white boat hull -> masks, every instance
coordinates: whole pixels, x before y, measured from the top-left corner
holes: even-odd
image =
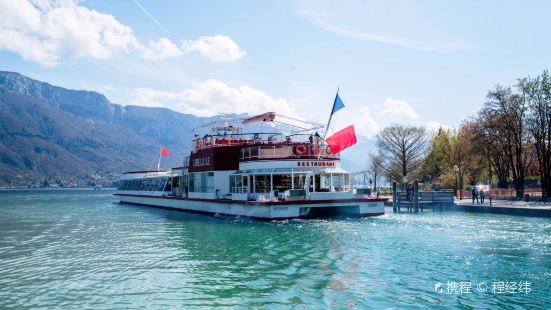
[[[194,199],[189,199],[171,196],[138,195],[134,194],[114,194],[120,197],[120,203],[125,203],[155,207],[172,209],[209,214],[214,214],[234,216],[242,216],[262,220],[280,220],[304,217],[313,217],[331,215],[360,216],[378,216],[384,214],[384,203],[387,199],[353,199],[320,201],[322,200],[311,201],[307,200],[287,202],[246,202],[226,200]]]

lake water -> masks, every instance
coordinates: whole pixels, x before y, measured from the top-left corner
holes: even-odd
[[[545,218],[459,213],[392,214],[387,208],[387,215],[375,218],[276,222],[256,222],[243,219],[219,218],[174,211],[118,204],[110,191],[52,190],[48,191],[0,191],[0,308],[134,308],[144,306],[152,308],[234,308],[299,309],[340,308],[480,308],[549,308],[551,304],[551,220]]]

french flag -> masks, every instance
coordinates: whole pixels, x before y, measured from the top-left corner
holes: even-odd
[[[353,123],[351,125],[351,120],[346,118],[346,115],[342,111],[345,107],[337,92],[332,111],[330,116],[326,133],[326,143],[331,150],[332,154],[336,154],[349,147],[357,143],[356,136]]]

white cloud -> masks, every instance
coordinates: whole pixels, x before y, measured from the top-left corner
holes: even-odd
[[[289,116],[296,117],[297,113],[285,99],[272,97],[264,92],[246,85],[235,88],[217,80],[210,79],[202,82],[193,82],[193,87],[177,92],[160,91],[148,88],[139,88],[132,91],[134,98],[130,101],[134,104],[145,106],[166,107],[179,112],[193,114],[199,116],[211,116],[222,112],[233,113],[245,113],[252,114],[272,111]]]
[[[183,53],[177,46],[168,39],[164,38],[160,38],[157,42],[151,41],[149,43],[149,48],[142,48],[143,57],[147,59],[160,60],[168,58],[177,57],[181,56]]]
[[[356,40],[376,42],[403,47],[413,49],[425,51],[448,52],[460,50],[471,50],[476,48],[474,45],[457,42],[419,42],[398,37],[377,34],[375,33],[350,30],[328,21],[334,19],[333,17],[311,10],[305,9],[297,12],[301,15],[304,16],[314,24],[327,31],[338,35],[351,38]]]
[[[353,121],[356,130],[358,134],[371,138],[373,137],[379,132],[380,128],[377,122],[370,112],[368,106],[363,106],[358,109],[354,115]]]
[[[86,8],[71,0],[52,2],[22,0],[18,1],[0,0],[0,49],[9,50],[19,54],[23,58],[50,67],[57,65],[65,55],[98,59],[108,59],[120,52],[137,52],[143,57],[149,59],[161,59],[178,56],[183,53],[171,42],[165,37],[156,42],[150,42],[147,46],[143,44],[135,37],[131,28],[120,23],[114,16]]]
[[[407,119],[412,120],[418,118],[418,115],[412,107],[404,101],[387,97],[384,102],[384,107],[383,114],[384,114],[392,118],[401,119]]]
[[[234,62],[244,57],[246,53],[240,49],[239,45],[230,38],[230,37],[222,35],[216,35],[212,36],[203,36],[197,40],[187,40],[183,42],[183,49],[188,52],[198,52],[203,57],[214,62]]]

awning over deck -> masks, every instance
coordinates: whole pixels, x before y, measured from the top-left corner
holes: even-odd
[[[296,168],[278,168],[256,169],[245,169],[236,171],[231,175],[239,175],[262,174],[306,174],[310,173],[317,174],[315,173],[330,174],[344,174],[349,172],[337,167],[332,167],[329,169],[315,169],[303,167],[298,167]]]

